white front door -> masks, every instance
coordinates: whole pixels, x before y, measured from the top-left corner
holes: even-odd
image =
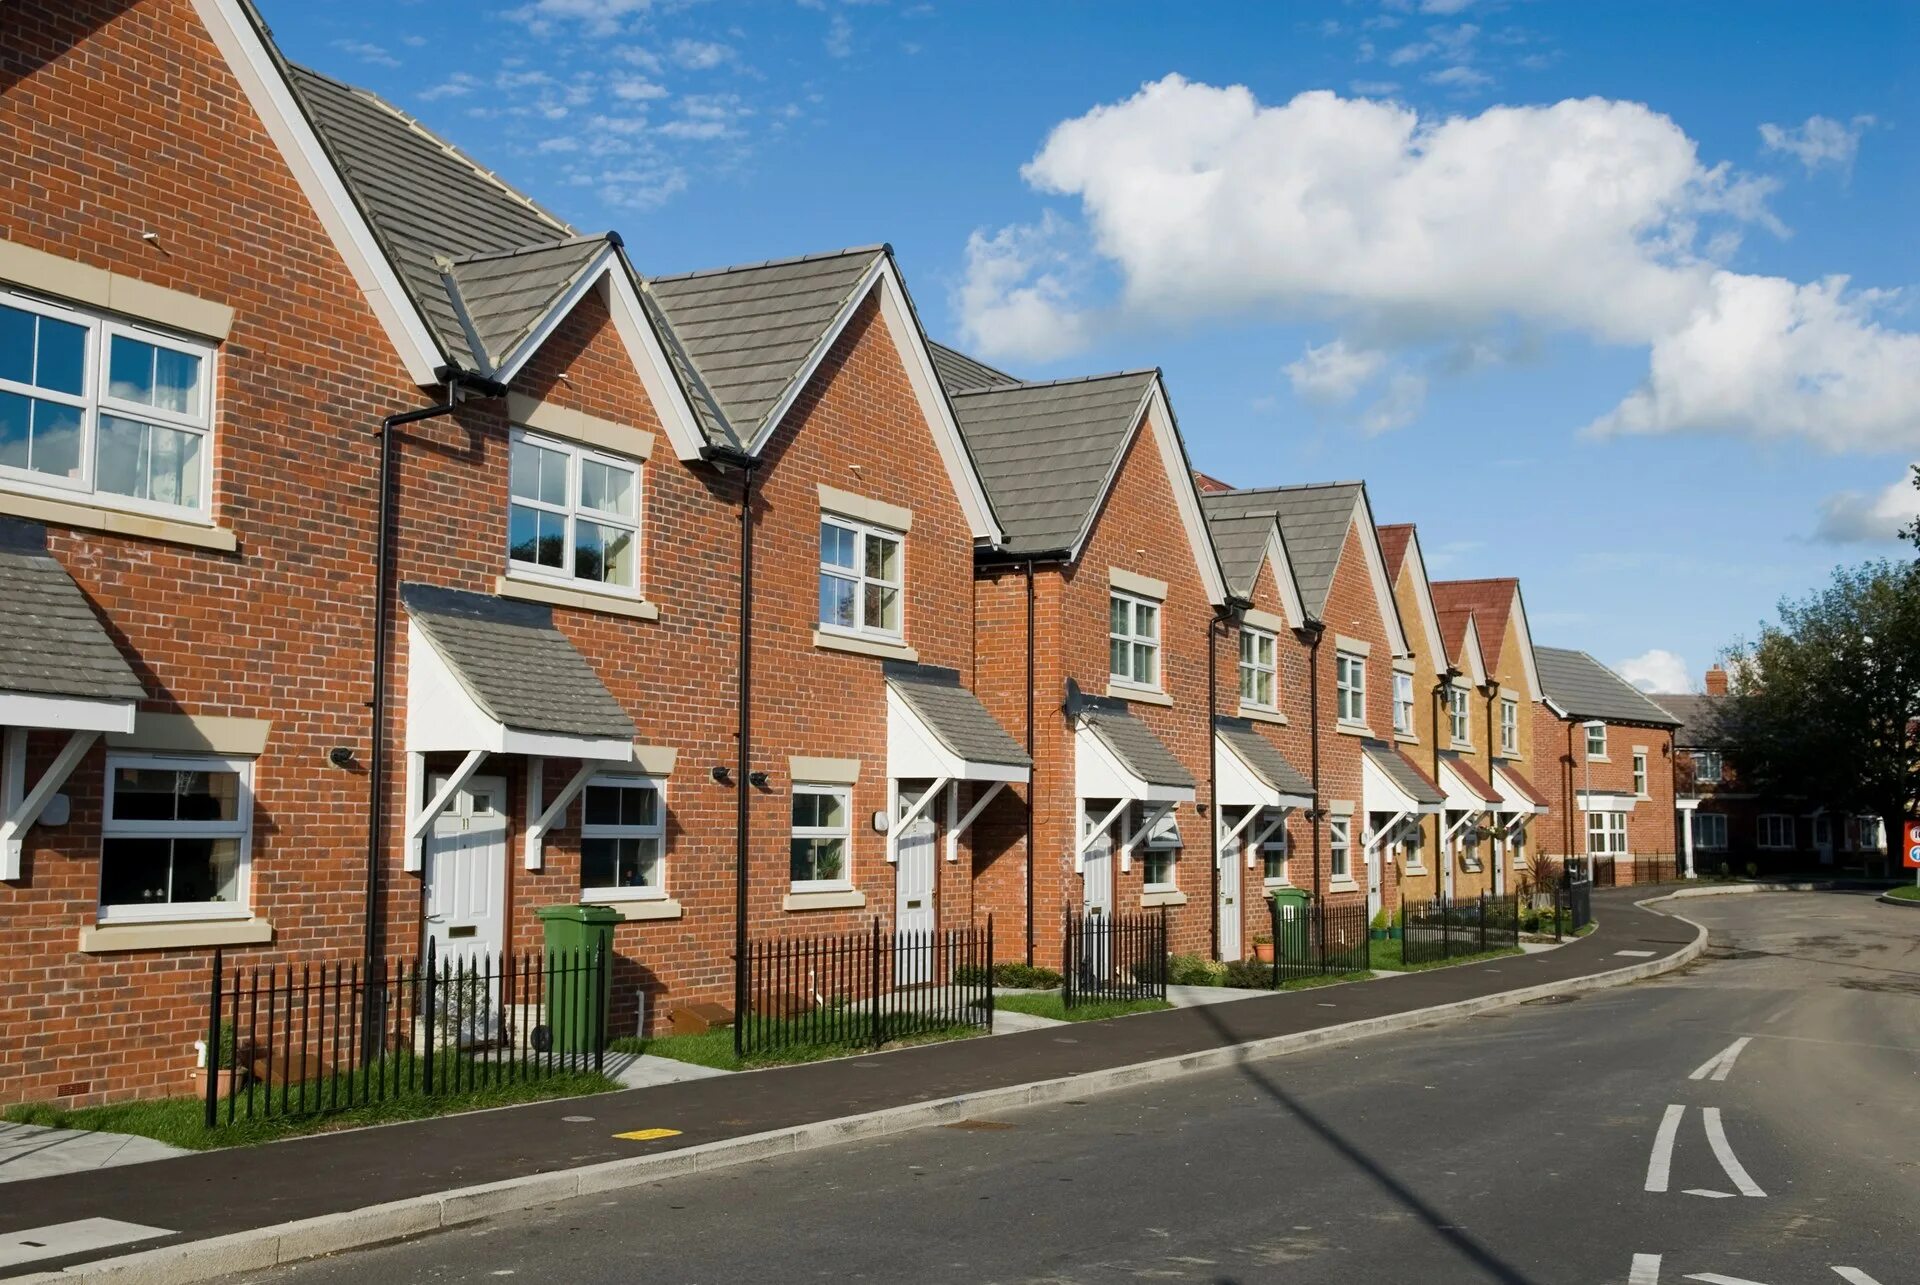
[[[1366,862],[1367,892],[1367,912],[1370,920],[1381,911],[1383,899],[1383,871],[1387,842],[1384,835],[1363,848],[1363,858]]]
[[[1448,814],[1442,811],[1441,816],[1442,843],[1440,856],[1443,868],[1442,875],[1442,897],[1448,901],[1452,901],[1454,890],[1454,868],[1455,852],[1458,841],[1457,833],[1450,838],[1447,833]]]
[[[896,980],[903,985],[931,980],[936,922],[935,904],[936,848],[935,824],[924,815],[916,819],[896,837],[896,932],[907,936],[896,938]]]
[[[1104,923],[1090,925],[1089,920],[1106,921],[1113,913],[1114,857],[1111,830],[1107,828],[1090,838],[1083,853],[1083,920],[1082,957],[1078,965],[1087,976],[1105,979],[1110,973],[1110,942]],[[1094,820],[1083,817],[1082,826],[1090,828]]]
[[[1491,844],[1493,864],[1493,893],[1497,896],[1504,896],[1506,887],[1506,870],[1508,859],[1507,845],[1505,839],[1506,831],[1496,820],[1496,830]]]
[[[1218,934],[1221,960],[1231,962],[1242,958],[1242,862],[1246,841],[1246,831],[1220,846],[1218,885]]]
[[[424,844],[423,866],[428,934],[441,964],[481,968],[504,947],[507,856],[505,782],[501,778],[476,776],[457,794],[434,821]],[[430,796],[437,793],[446,779],[438,776],[429,783]]]

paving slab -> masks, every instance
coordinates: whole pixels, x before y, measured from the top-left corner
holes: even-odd
[[[17,1182],[57,1175],[95,1171],[108,1167],[135,1164],[193,1154],[188,1151],[148,1138],[128,1134],[54,1128],[18,1123],[0,1122],[0,1183]]]

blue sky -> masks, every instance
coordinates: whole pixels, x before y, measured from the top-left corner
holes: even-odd
[[[929,330],[1031,378],[1160,365],[1197,465],[1242,485],[1365,477],[1380,521],[1416,521],[1435,576],[1520,576],[1539,642],[1581,647],[1661,686],[1697,676],[1715,654],[1840,563],[1899,552],[1891,532],[1920,502],[1903,477],[1920,452],[1920,250],[1917,246],[1920,7],[1874,3],[1567,4],[1505,0],[1362,0],[1291,4],[651,3],[647,0],[261,2],[281,44],[295,59],[382,93],[583,230],[620,229],[641,271],[662,273],[888,240],[896,249]]]

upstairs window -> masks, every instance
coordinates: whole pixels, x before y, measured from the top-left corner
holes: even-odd
[[[1607,758],[1607,729],[1605,723],[1596,723],[1585,728],[1585,737],[1586,753],[1589,758]]]
[[[1448,693],[1450,728],[1451,739],[1455,745],[1466,745],[1470,743],[1470,723],[1469,696],[1466,690],[1458,687],[1450,687]]]
[[[819,622],[822,629],[838,633],[871,635],[898,641],[902,636],[903,546],[901,534],[836,516],[821,518],[820,537]]]
[[[1500,702],[1500,745],[1503,754],[1511,755],[1519,753],[1518,714],[1518,704],[1516,699],[1503,697]]]
[[[1271,633],[1243,625],[1240,634],[1240,703],[1264,709],[1274,709],[1276,696],[1276,637]]]
[[[584,582],[626,595],[638,595],[640,471],[634,461],[515,429],[510,448],[509,568],[517,575],[568,583]]]
[[[1160,685],[1160,603],[1115,590],[1110,592],[1110,681],[1119,684],[1158,689]]]
[[[205,520],[211,488],[211,347],[17,295],[0,295],[0,478],[23,489],[58,495],[97,497],[119,507]]]
[[[1396,733],[1409,736],[1414,735],[1414,685],[1412,675],[1397,671],[1393,677],[1393,713],[1394,729]]]
[[[1695,780],[1696,784],[1717,784],[1722,782],[1724,770],[1722,752],[1718,750],[1696,750],[1691,753]]]
[[[1632,778],[1634,795],[1641,797],[1648,797],[1648,754],[1642,751],[1635,751],[1632,756]]]
[[[1337,652],[1335,672],[1336,680],[1336,710],[1338,722],[1364,725],[1366,687],[1364,658],[1347,652]]]

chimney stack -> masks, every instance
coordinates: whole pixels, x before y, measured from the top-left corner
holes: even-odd
[[[1713,696],[1725,696],[1728,691],[1728,684],[1727,673],[1720,665],[1716,664],[1708,669],[1705,674],[1704,684],[1706,693]]]

